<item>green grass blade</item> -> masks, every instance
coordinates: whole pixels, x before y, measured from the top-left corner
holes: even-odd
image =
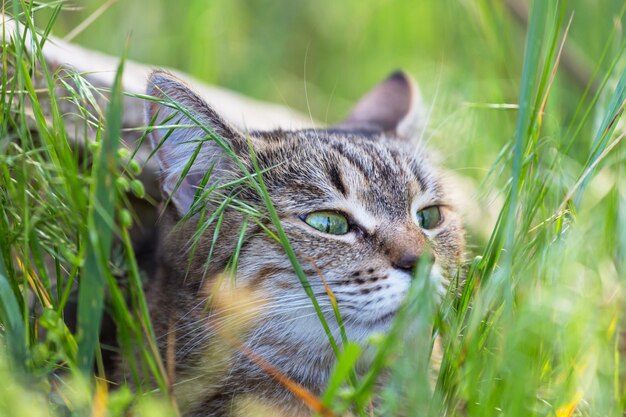
[[[362,352],[362,348],[358,344],[350,342],[344,345],[344,348],[338,357],[325,391],[321,398],[322,402],[330,407],[332,399],[334,399],[342,385],[351,377],[354,368]]]
[[[107,114],[107,123],[105,136],[100,148],[99,154],[94,166],[94,184],[92,192],[92,205],[88,223],[89,233],[86,240],[88,246],[85,266],[79,289],[78,320],[79,347],[78,352],[78,364],[83,373],[90,373],[98,341],[104,303],[104,291],[106,280],[106,275],[110,274],[107,268],[107,262],[111,248],[113,235],[113,220],[115,208],[116,196],[114,185],[114,173],[117,168],[117,153],[122,125],[123,104],[122,87],[122,76],[124,68],[124,58],[118,67],[111,94],[111,98]]]
[[[18,301],[8,280],[8,276],[2,255],[0,258],[0,318],[3,325],[7,344],[11,353],[15,368],[22,371],[25,370],[28,349],[26,343],[26,333],[23,324],[22,315]]]
[[[522,185],[523,178],[522,174],[524,157],[534,112],[533,104],[535,103],[536,91],[536,76],[537,68],[540,68],[541,53],[546,25],[546,19],[549,14],[550,2],[535,0],[532,4],[531,13],[527,35],[519,99],[519,106],[513,151],[512,168],[512,177],[509,206],[505,218],[504,228],[502,232],[505,236],[504,247],[506,251],[505,258],[505,265],[511,265],[513,252],[512,247],[516,229],[515,224],[517,216],[520,189]]]
[[[595,136],[590,155],[585,165],[585,170],[597,164],[599,159],[603,154],[609,145],[611,137],[624,110],[624,106],[626,102],[626,69],[624,69],[614,92],[609,103],[607,110]],[[585,173],[586,177],[583,180],[574,199],[575,205],[579,205],[584,191],[591,178],[591,173]]]
[[[295,253],[290,244],[287,236],[282,228],[279,217],[270,198],[269,193],[265,185],[261,171],[251,145],[249,145],[251,155],[254,168],[257,175],[255,179],[258,183],[260,194],[266,206],[273,224],[276,230],[276,234],[279,238],[287,256],[291,263],[295,273],[301,284],[305,292],[311,301],[317,316],[322,326],[330,344],[336,355],[339,354],[339,348],[335,339],[308,280],[301,266]]]

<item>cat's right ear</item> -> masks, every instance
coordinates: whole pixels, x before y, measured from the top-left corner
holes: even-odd
[[[147,94],[155,99],[145,101],[147,122],[151,130],[149,135],[154,155],[160,168],[162,193],[164,198],[172,202],[181,216],[185,215],[193,203],[195,194],[206,172],[211,168],[213,173],[227,172],[233,168],[233,160],[225,147],[236,153],[240,147],[247,145],[244,135],[226,122],[201,98],[177,78],[163,71],[155,71],[149,77]]]

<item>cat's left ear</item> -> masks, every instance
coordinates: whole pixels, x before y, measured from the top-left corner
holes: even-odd
[[[392,133],[402,138],[411,138],[418,134],[424,127],[424,112],[423,104],[419,90],[413,78],[404,71],[396,71],[383,81],[377,85],[358,101],[347,118],[342,122],[335,126],[337,128],[351,130],[371,130]]]
[[[147,123],[151,128],[149,136],[155,158],[160,168],[161,185],[162,195],[166,201],[171,201],[181,216],[185,215],[193,205],[195,197],[207,172],[211,172],[210,181],[221,181],[225,176],[238,171],[234,155],[239,154],[249,146],[246,137],[222,118],[198,95],[191,90],[185,83],[168,73],[161,71],[154,71],[149,78],[147,92],[155,100],[145,100]]]

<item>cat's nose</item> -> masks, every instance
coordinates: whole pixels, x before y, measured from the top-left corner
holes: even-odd
[[[392,262],[394,268],[402,270],[411,273],[419,261],[419,256],[415,254],[411,253],[407,253],[400,256]]]

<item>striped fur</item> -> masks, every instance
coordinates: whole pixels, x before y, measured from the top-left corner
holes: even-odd
[[[240,234],[245,215],[231,207],[221,217],[217,244],[212,249],[216,220],[204,232],[195,245],[191,244],[201,221],[208,219],[226,195],[266,213],[257,191],[242,184],[208,196],[205,214],[197,213],[184,222],[180,220],[194,204],[194,196],[206,171],[213,170],[206,188],[241,178],[243,170],[254,171],[249,145],[253,148],[265,181],[284,229],[337,340],[340,335],[322,277],[335,295],[350,339],[364,342],[370,334],[387,329],[412,280],[409,269],[395,267],[406,253],[419,255],[430,246],[435,261],[431,276],[442,293],[449,279],[455,275],[463,252],[463,234],[461,222],[440,175],[430,162],[427,151],[413,139],[421,122],[411,81],[399,72],[380,84],[357,105],[347,121],[334,128],[291,131],[241,132],[227,123],[177,79],[159,71],[150,78],[148,94],[164,99],[172,98],[186,109],[184,113],[166,103],[150,102],[147,107],[149,121],[187,126],[174,129],[155,129],[151,136],[163,174],[163,194],[173,202],[165,208],[160,227],[157,274],[149,282],[147,293],[163,357],[175,352],[175,393],[186,416],[217,416],[254,414],[255,404],[278,415],[309,415],[308,409],[259,365],[259,359],[316,394],[322,393],[335,358],[321,325],[282,247],[263,228],[274,229],[269,220],[249,221],[245,232]],[[336,236],[317,231],[301,220],[307,213],[320,210],[343,212],[355,227],[346,235]],[[416,211],[434,205],[440,206],[444,216],[442,225],[427,231],[417,226]],[[234,287],[223,273],[242,235]],[[197,142],[211,130],[224,137],[226,148],[210,140]],[[198,154],[184,182],[179,179],[193,154]],[[242,163],[232,162],[231,151]],[[251,361],[249,351],[259,356]],[[193,125],[198,121],[205,129]]]

